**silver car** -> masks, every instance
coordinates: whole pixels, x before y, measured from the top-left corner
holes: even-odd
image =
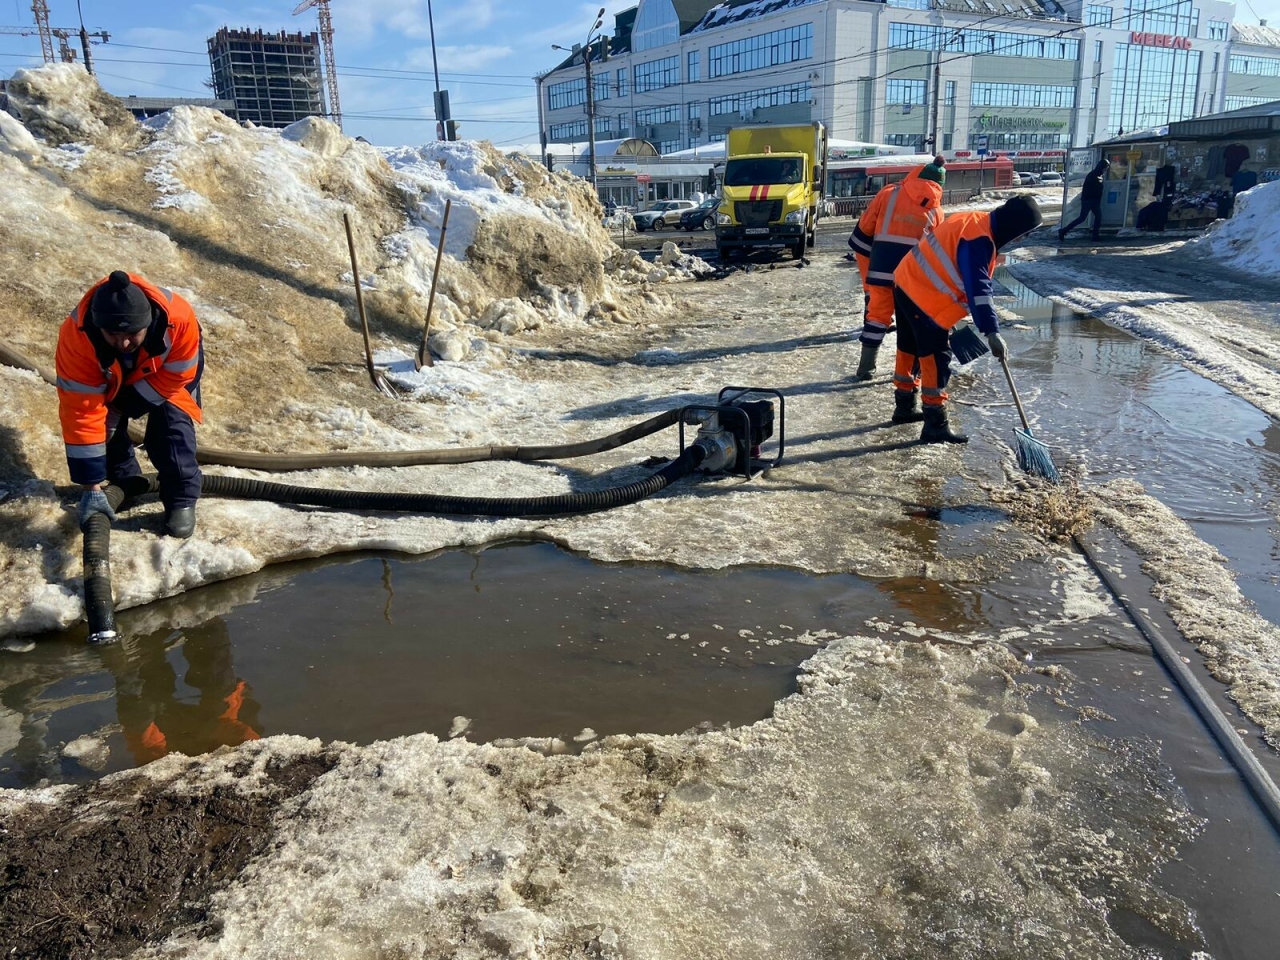
[[[682,213],[695,207],[695,202],[691,200],[664,200],[657,203],[650,209],[633,215],[636,230],[642,232],[651,228],[657,232],[665,227],[678,227]]]

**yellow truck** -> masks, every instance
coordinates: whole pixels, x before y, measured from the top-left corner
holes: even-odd
[[[734,252],[754,247],[786,247],[800,260],[807,246],[812,247],[822,198],[828,135],[823,124],[816,121],[806,124],[784,125],[763,124],[731,128],[727,134],[726,155],[716,233],[717,249],[723,261]]]

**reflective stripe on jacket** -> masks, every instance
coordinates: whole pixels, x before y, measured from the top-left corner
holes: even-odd
[[[941,209],[942,190],[939,184],[919,178],[923,166],[912,170],[904,180],[886,187],[879,192],[859,222],[854,235],[868,243],[870,263],[865,283],[871,285],[894,286],[893,274],[900,262],[916,245],[926,230],[942,222],[944,215]]]
[[[106,278],[91,287],[60,327],[55,360],[60,419],[72,481],[81,484],[101,483],[106,477],[106,456],[108,407],[123,386],[132,385],[140,396],[155,406],[170,401],[188,414],[197,423],[203,422],[199,400],[188,390],[201,373],[201,331],[193,309],[185,299],[132,273],[129,279],[142,290],[153,307],[153,319],[138,350],[133,355],[133,363],[126,373],[119,356],[88,319],[90,299]]]
[[[991,300],[991,279],[996,263],[996,250],[989,212],[967,212],[953,215],[937,228],[927,234],[895,272],[895,283],[921,310],[943,328],[950,329],[972,311],[976,325],[984,332],[996,332],[995,315]]]

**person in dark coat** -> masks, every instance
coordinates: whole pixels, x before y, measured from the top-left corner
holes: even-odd
[[[1092,238],[1095,242],[1100,239],[1101,213],[1101,205],[1105,178],[1111,162],[1103,157],[1087,176],[1081,191],[1080,198],[1081,209],[1078,217],[1069,224],[1059,229],[1058,234],[1059,242],[1063,242],[1069,232],[1092,215]]]

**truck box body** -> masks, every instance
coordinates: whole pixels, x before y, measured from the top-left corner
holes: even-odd
[[[823,188],[827,141],[825,127],[817,121],[806,124],[784,125],[755,125],[731,128],[727,133],[726,156],[717,231],[717,248],[723,258],[731,250],[754,247],[788,247],[799,258],[807,245],[812,247]]]

